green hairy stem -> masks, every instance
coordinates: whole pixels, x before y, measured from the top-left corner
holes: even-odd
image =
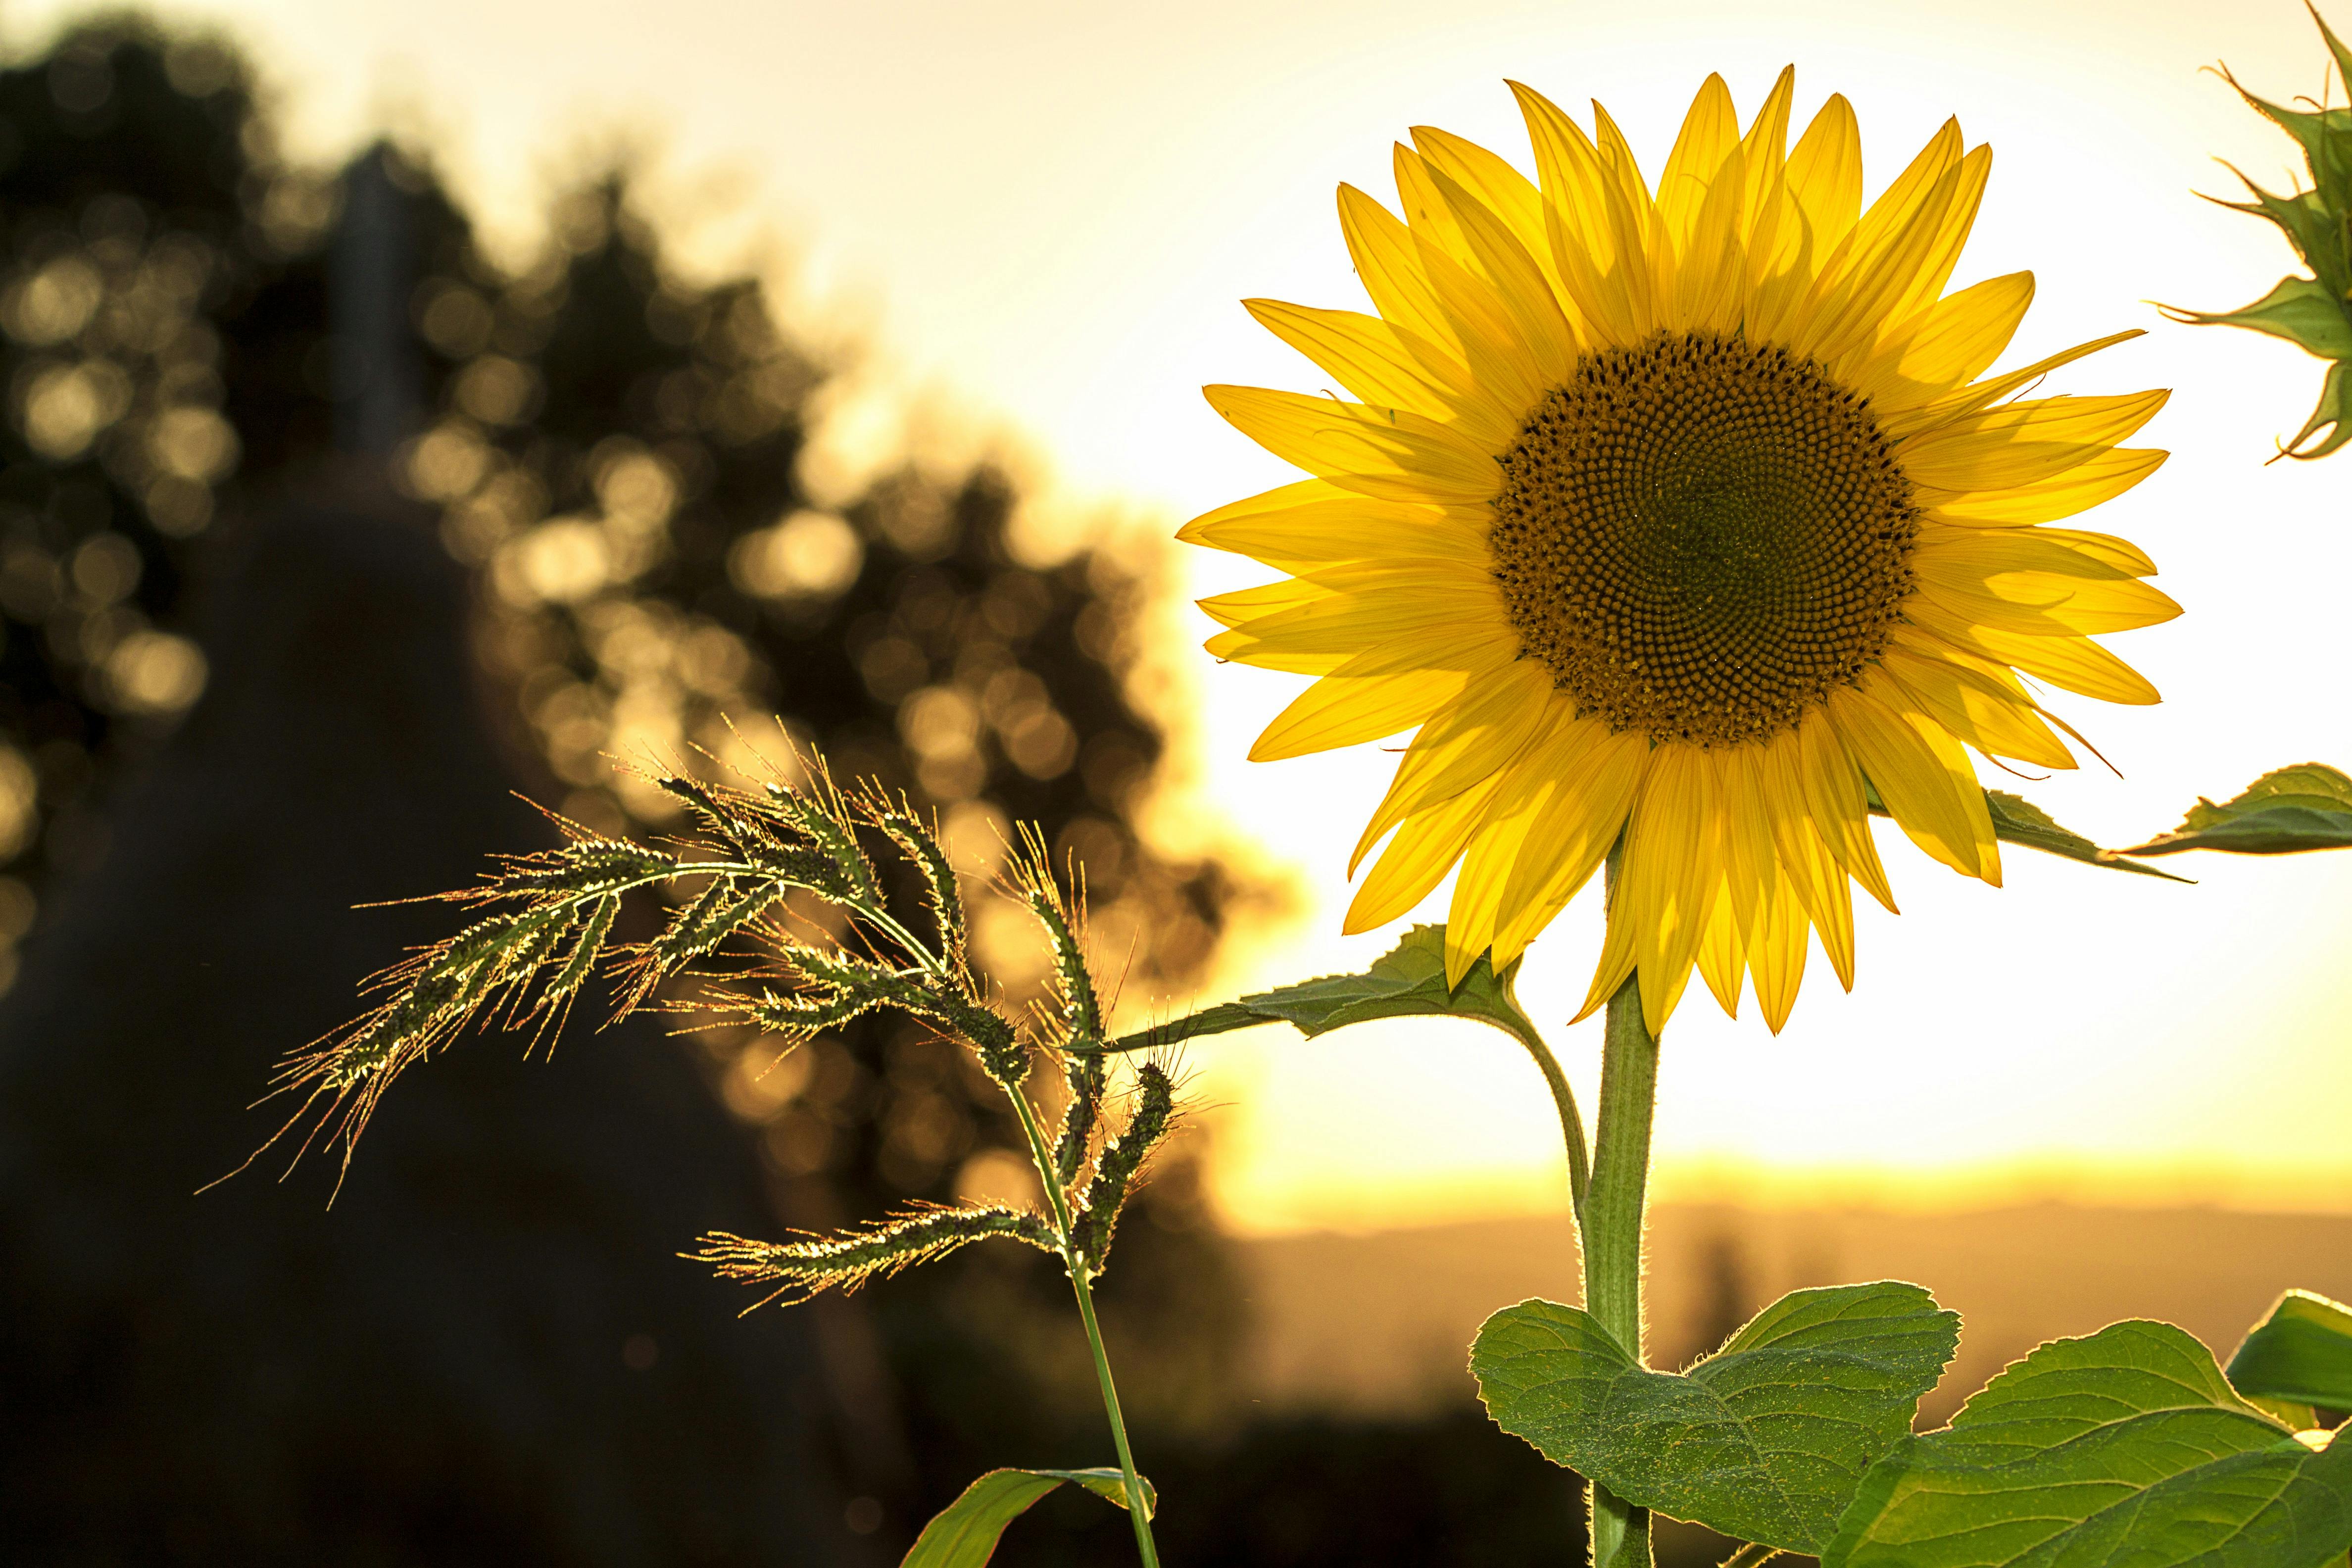
[[[1592,1167],[1581,1215],[1586,1309],[1638,1363],[1643,1358],[1642,1266],[1645,1200],[1658,1048],[1643,1020],[1637,976],[1629,976],[1607,1005],[1602,1073]],[[1592,1485],[1591,1528],[1593,1568],[1647,1568],[1651,1562],[1649,1511],[1624,1502],[1596,1484]]]
[[[1135,1532],[1139,1557],[1146,1568],[1160,1568],[1146,1493],[1134,1462],[1122,1411],[1093,1303],[1090,1284],[1095,1271],[1080,1244],[1076,1221],[1055,1173],[1055,1163],[1031,1103],[1016,1088],[1006,1090],[1017,1111],[1051,1211],[1095,1364],[1106,1415],[1112,1431],[1127,1500],[1127,1510]]]

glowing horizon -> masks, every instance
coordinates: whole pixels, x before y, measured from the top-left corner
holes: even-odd
[[[680,0],[655,37],[620,5],[430,0],[393,12],[320,0],[188,0],[163,15],[219,20],[251,46],[280,93],[293,153],[331,158],[384,121],[425,134],[479,211],[536,214],[548,166],[613,122],[654,127],[667,149],[653,189],[667,211],[704,216],[688,256],[716,262],[777,231],[799,236],[794,300],[817,331],[879,342],[818,458],[848,470],[891,449],[897,411],[944,402],[1043,458],[1053,516],[1118,504],[1162,534],[1190,514],[1296,477],[1214,417],[1196,389],[1216,380],[1314,390],[1322,379],[1236,308],[1244,295],[1359,307],[1329,199],[1339,180],[1389,195],[1388,145],[1416,122],[1444,126],[1528,164],[1505,76],[1528,79],[1566,106],[1601,97],[1654,172],[1698,82],[1720,69],[1745,112],[1794,58],[1801,118],[1833,89],[1855,101],[1873,192],[1951,114],[1998,153],[1984,213],[1955,284],[2030,267],[2040,294],[2006,365],[2125,326],[2150,335],[2062,373],[2051,391],[2177,390],[2143,440],[2175,450],[2167,469],[2085,524],[2146,545],[2188,616],[2115,643],[2167,693],[2156,710],[2063,705],[2126,776],[2095,770],[2014,786],[2077,830],[2120,844],[2170,827],[2197,795],[2226,796],[2268,768],[2313,758],[2352,765],[2352,711],[2335,695],[2330,588],[2352,569],[2352,453],[2315,466],[2261,461],[2308,413],[2322,367],[2286,344],[2162,323],[2146,299],[2230,309],[2261,295],[2293,262],[2272,229],[2191,196],[2232,187],[2216,155],[2281,185],[2294,149],[2201,68],[2219,58],[2272,99],[2318,92],[2325,51],[2299,5],[2219,16],[2179,1],[2136,7],[2127,29],[2093,5],[1939,3],[1906,11],[1819,0],[1764,18],[1724,0],[1677,0],[1632,22],[1595,5],[1333,4],[1270,8],[1217,0],[1175,20],[1048,4],[805,7]],[[1665,1041],[1659,1135],[1661,1193],[1886,1193],[1905,1204],[2040,1191],[2352,1209],[2352,1056],[2336,1046],[2352,1014],[2352,857],[2173,861],[2201,885],[2180,889],[2011,850],[1999,892],[1937,868],[1890,830],[1880,838],[1904,916],[1863,909],[1856,992],[1840,995],[1821,961],[1784,1036],[1724,1018],[1696,987]],[[1562,1206],[1552,1110],[1522,1055],[1498,1034],[1387,1025],[1308,1043],[1274,1028],[1193,1049],[1215,1117],[1218,1195],[1244,1229],[1372,1224]],[[1172,610],[1158,662],[1191,691],[1199,795],[1166,811],[1171,834],[1239,833],[1279,853],[1313,900],[1297,925],[1234,943],[1202,996],[1364,965],[1397,934],[1338,937],[1346,850],[1386,780],[1374,749],[1253,768],[1247,742],[1304,682],[1209,663],[1203,616]],[[1598,946],[1590,892],[1530,954],[1522,994],[1548,1026],[1574,1011]],[[1598,1023],[1555,1036],[1591,1115]],[[41,3],[13,10],[5,41],[21,50],[82,5]],[[1265,580],[1244,563],[1193,552],[1193,593]]]

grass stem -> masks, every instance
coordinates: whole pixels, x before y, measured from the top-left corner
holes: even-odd
[[[1052,1155],[1032,1105],[1018,1087],[1007,1086],[1007,1092],[1019,1116],[1062,1246],[1062,1249],[1093,1357],[1105,1409],[1120,1465],[1129,1513],[1144,1568],[1160,1568],[1146,1493],[1133,1459],[1122,1412],[1093,1302],[1090,1284],[1092,1270],[1079,1250],[1069,1204],[1057,1179]]]

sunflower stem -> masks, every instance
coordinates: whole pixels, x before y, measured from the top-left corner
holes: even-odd
[[[1591,1171],[1580,1215],[1586,1310],[1639,1364],[1644,1364],[1641,1283],[1644,1237],[1644,1210],[1657,1064],[1657,1043],[1645,1026],[1637,974],[1630,974],[1607,1004],[1603,1058]],[[1626,1503],[1595,1482],[1591,1487],[1591,1568],[1648,1568],[1652,1562],[1649,1510]],[[1610,881],[1615,883],[1616,857],[1612,855]]]

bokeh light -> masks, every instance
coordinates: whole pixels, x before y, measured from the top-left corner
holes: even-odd
[[[1206,3],[1175,14],[1045,4],[835,7],[682,3],[649,29],[621,7],[433,1],[399,9],[222,0],[168,11],[235,22],[278,72],[292,146],[314,157],[349,147],[382,116],[430,128],[480,211],[528,214],[551,159],[617,117],[653,128],[664,150],[653,199],[705,217],[679,258],[688,268],[736,258],[761,226],[803,241],[809,259],[776,285],[790,311],[883,349],[832,401],[811,474],[872,472],[932,388],[989,411],[1054,477],[1038,528],[1115,495],[1146,531],[1289,476],[1211,416],[1194,389],[1209,380],[1310,387],[1315,378],[1233,303],[1245,294],[1354,304],[1329,196],[1340,179],[1383,191],[1389,142],[1413,123],[1438,123],[1518,157],[1522,141],[1502,79],[1525,78],[1566,104],[1601,95],[1654,166],[1700,78],[1720,68],[1746,105],[1793,58],[1803,112],[1832,89],[1856,101],[1874,185],[1951,113],[1998,151],[1990,194],[1959,281],[2031,267],[2041,290],[2011,363],[2126,325],[2151,335],[2066,373],[2062,389],[2177,388],[2148,437],[2177,451],[2169,468],[2097,521],[2149,547],[2187,616],[2124,640],[2168,699],[2155,710],[2063,710],[2117,765],[2016,787],[2103,842],[2135,841],[2281,763],[2352,755],[2352,721],[2332,695],[2336,584],[2352,561],[2338,469],[2262,461],[2306,413],[2319,370],[2290,346],[2161,324],[2148,300],[2228,309],[2263,292],[2290,261],[2273,233],[2194,196],[2231,188],[2218,154],[2263,178],[2292,153],[2207,67],[2219,59],[2274,98],[2321,89],[2320,52],[2299,6],[1987,3],[1652,5]],[[1856,994],[1809,988],[1785,1037],[1686,1008],[1668,1046],[1660,1147],[1669,1190],[1866,1194],[1927,1203],[2020,1188],[2320,1207],[2352,1205],[2345,942],[2352,870],[2334,859],[2200,863],[2187,889],[2011,853],[2005,890],[1963,884],[1889,839],[1902,919],[1864,915]],[[1310,1044],[1268,1037],[1202,1049],[1212,1098],[1225,1102],[1217,1189],[1234,1220],[1262,1229],[1559,1205],[1545,1114],[1519,1058],[1474,1032],[1395,1028]],[[1131,628],[1175,710],[1194,711],[1192,795],[1162,803],[1157,830],[1174,838],[1236,819],[1313,892],[1294,931],[1229,949],[1222,984],[1263,984],[1365,963],[1390,937],[1336,938],[1344,850],[1387,765],[1372,752],[1253,768],[1240,757],[1297,683],[1185,653],[1207,623],[1175,613]],[[459,289],[430,303],[425,330],[468,365],[453,395],[470,433],[429,435],[410,459],[420,491],[468,498],[452,520],[516,604],[575,605],[629,565],[661,483],[614,452],[596,512],[533,517],[519,483],[481,468],[489,443],[542,395],[527,359],[494,352],[491,307]],[[26,436],[46,453],[75,451],[122,420],[153,421],[139,448],[163,517],[201,515],[200,488],[228,461],[194,394],[169,418],[134,413],[98,357],[58,352],[28,393]],[[872,689],[899,692],[902,735],[943,793],[983,728],[1032,773],[1069,765],[1051,713],[1013,679],[926,686],[887,637],[861,657]],[[167,312],[197,259],[150,256],[131,245],[59,259],[10,284],[0,322],[26,345],[64,344],[116,294]],[[726,568],[746,591],[789,600],[853,569],[842,533],[814,509],[747,537]],[[1541,1016],[1564,1018],[1594,952],[1598,921],[1576,910],[1535,950],[1524,988]],[[0,594],[61,594],[67,569],[7,558]],[[268,210],[290,233],[322,221],[308,187],[289,180]],[[730,655],[714,642],[670,667],[722,680]],[[1196,561],[1198,593],[1246,582],[1246,567]],[[551,735],[590,711],[554,691],[538,713]],[[19,47],[67,8],[16,7]],[[1571,1071],[1591,1094],[1594,1043],[1570,1036]],[[833,61],[774,91],[777,60]],[[601,629],[620,668],[642,627]],[[620,696],[594,721],[637,723]],[[491,247],[530,243],[519,216]]]

